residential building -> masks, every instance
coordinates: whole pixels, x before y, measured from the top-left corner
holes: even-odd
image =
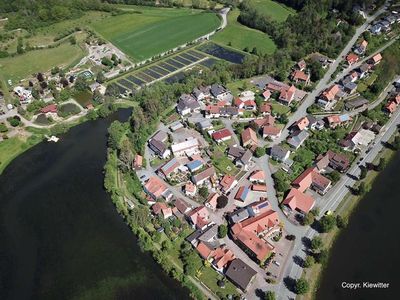
[[[236,200],[238,200],[244,202],[246,201],[250,191],[249,187],[243,186],[241,186],[238,190],[234,198]]]
[[[226,194],[228,193],[237,185],[238,181],[237,181],[235,176],[227,175],[228,174],[224,175],[220,182],[220,188],[222,192]]]
[[[205,203],[204,203],[206,207],[214,211],[217,209],[217,200],[220,195],[219,194],[214,192],[209,195]]]
[[[165,184],[162,180],[155,176],[151,176],[148,180],[144,185],[144,189],[145,193],[151,197],[155,201],[163,197],[168,201],[172,198],[172,194],[171,197],[169,191]]]
[[[303,117],[294,123],[294,125],[292,126],[294,130],[298,130],[301,131],[307,129],[310,123],[308,118],[307,117]]]
[[[297,63],[295,66],[296,69],[300,71],[304,71],[306,69],[306,65],[307,66],[305,61],[304,60],[303,58],[302,60],[301,60],[298,62]]]
[[[184,187],[185,196],[186,195],[190,197],[194,197],[196,194],[197,190],[197,186],[195,185],[191,182],[187,182]]]
[[[369,101],[366,99],[362,97],[358,97],[356,98],[351,100],[345,101],[345,108],[347,111],[360,110],[367,108]]]
[[[189,221],[192,225],[194,227],[198,229],[203,230],[210,224],[209,215],[207,208],[204,206],[200,206],[188,212],[186,215]]]
[[[259,111],[263,116],[270,115],[272,111],[272,105],[268,103],[264,103],[260,105],[259,110]]]
[[[236,258],[230,264],[225,274],[235,285],[243,291],[247,291],[247,290],[257,273],[257,272],[240,259]]]
[[[168,139],[168,134],[165,132],[161,130],[158,131],[153,135],[151,139],[152,139],[165,143]]]
[[[209,86],[201,86],[197,88],[194,88],[192,93],[194,97],[195,97],[197,101],[201,101],[211,97],[210,88]]]
[[[253,155],[251,151],[252,150],[247,149],[240,158],[235,161],[235,164],[238,166],[244,167],[244,168],[247,172],[248,168],[248,167]]]
[[[258,140],[256,132],[251,128],[249,127],[242,131],[241,135],[242,143],[243,147],[252,146],[258,146]]]
[[[323,155],[321,154],[317,157],[315,165],[317,169],[320,173],[322,173],[326,171],[328,166],[333,169],[342,173],[347,171],[350,165],[350,162],[346,155],[342,154],[336,153],[330,150],[329,150]]]
[[[159,169],[162,174],[165,178],[170,178],[172,174],[174,174],[181,166],[180,162],[175,158],[172,158],[171,160],[166,163]]]
[[[171,156],[171,152],[164,143],[155,139],[150,139],[149,143],[148,144],[150,149],[157,155],[158,155],[160,158],[165,159]]]
[[[195,138],[190,138],[185,141],[178,143],[172,144],[171,147],[172,153],[173,153],[175,157],[190,156],[200,153],[199,147],[200,147],[199,141]]]
[[[344,85],[344,92],[349,93],[347,94],[352,94],[356,92],[357,88],[357,84],[353,82],[349,82]]]
[[[350,66],[358,62],[359,58],[355,53],[350,53],[346,56],[346,60],[349,66]]]
[[[301,213],[305,215],[306,214],[314,207],[315,203],[315,201],[312,196],[300,191],[296,188],[292,188],[289,193],[284,200],[283,203],[286,206],[292,211],[296,211]]]
[[[370,130],[362,129],[360,129],[360,130],[356,132],[356,131],[349,133],[344,139],[339,142],[339,144],[344,150],[351,151],[360,150],[366,147],[373,141],[375,137],[375,133]]]
[[[40,109],[40,112],[45,114],[50,113],[57,113],[58,109],[57,111],[57,104],[52,104],[48,105]]]
[[[235,224],[243,221],[250,217],[250,215],[248,209],[245,207],[243,207],[236,210],[229,215],[229,219],[232,224]]]
[[[214,132],[213,132],[211,136],[218,144],[224,142],[228,141],[228,140],[232,139],[232,133],[229,129],[225,128],[222,129]]]
[[[273,140],[277,138],[281,135],[281,128],[280,128],[276,126],[264,126],[262,130],[262,135],[264,139],[266,138],[270,138]]]
[[[297,88],[293,85],[286,89],[282,89],[279,96],[278,101],[285,105],[290,105],[292,101],[293,101],[295,96],[296,89]]]
[[[208,119],[205,119],[196,123],[197,127],[201,130],[208,130],[213,128],[213,126],[212,122]]]
[[[196,159],[191,161],[186,164],[187,167],[191,173],[195,172],[199,170],[204,166],[204,162],[200,160]]]
[[[191,209],[191,208],[183,199],[179,198],[175,201],[175,203],[174,205],[181,214],[187,214]]]
[[[273,116],[269,115],[267,115],[267,116],[261,119],[255,119],[250,123],[253,128],[258,131],[260,129],[265,126],[273,126],[275,123],[275,119]]]
[[[143,164],[143,156],[142,156],[138,154],[136,154],[133,161],[133,168],[136,170],[140,170],[142,168]]]
[[[255,93],[249,90],[245,91],[244,91],[240,93],[240,98],[242,101],[253,100],[255,99]]]
[[[312,167],[311,167],[307,169],[299,176],[292,182],[292,186],[296,188],[301,192],[305,192],[308,188],[311,188],[323,195],[324,195],[331,186],[331,182],[330,180],[319,173]]]
[[[376,65],[380,63],[382,59],[382,55],[379,53],[375,55],[370,59],[369,63],[373,65]]]
[[[351,123],[352,119],[348,114],[344,114],[342,115],[334,115],[328,116],[326,117],[326,121],[328,125],[331,129],[334,129],[339,126],[346,126]]]
[[[278,145],[275,145],[271,148],[270,153],[271,158],[277,161],[282,162],[288,159],[290,154],[290,151],[285,149],[282,147]]]
[[[264,171],[260,170],[255,170],[250,174],[249,178],[248,178],[250,182],[255,183],[265,183],[265,175]]]
[[[198,186],[202,185],[205,182],[215,176],[215,171],[214,167],[211,166],[197,174],[192,176],[191,178],[192,182]]]
[[[304,131],[297,131],[292,133],[287,140],[287,143],[292,147],[297,150],[305,141],[309,136],[309,134],[308,132],[303,130]]]
[[[355,47],[354,52],[359,55],[363,55],[365,52],[367,48],[368,44],[369,43],[365,40],[363,40]]]
[[[296,83],[300,83],[306,85],[308,85],[310,82],[310,74],[306,74],[305,72],[298,70],[294,70],[291,75],[291,80]]]
[[[338,99],[339,98],[341,98],[340,88],[339,85],[335,84],[324,91],[320,96],[317,102],[317,103],[325,109],[329,109],[334,106]]]
[[[265,90],[262,94],[263,97],[265,101],[269,100],[271,96],[271,91],[269,90]]]
[[[162,202],[156,202],[152,207],[153,214],[157,216],[162,215],[164,219],[166,219],[172,216],[172,209]]]
[[[259,201],[252,203],[246,207],[250,217],[258,216],[259,215],[270,210],[271,210],[271,206],[269,202],[268,202],[266,198],[261,197]]]
[[[228,90],[223,86],[219,84],[213,84],[210,91],[212,96],[217,99],[220,100],[224,100],[228,102],[232,102],[233,97],[229,90]]]
[[[245,152],[246,150],[242,149],[244,148],[239,147],[236,145],[232,145],[228,148],[228,152],[227,154],[228,158],[234,161],[241,158]]]

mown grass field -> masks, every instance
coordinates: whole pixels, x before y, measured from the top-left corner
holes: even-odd
[[[68,43],[63,43],[59,47],[48,49],[44,49],[27,52],[27,53],[13,57],[9,57],[0,59],[0,78],[6,81],[10,79],[15,82],[37,72],[44,72],[56,66],[67,66],[85,55],[83,51],[78,45],[72,45]]]
[[[272,39],[269,36],[262,32],[245,26],[241,24],[237,21],[239,14],[239,10],[233,10],[228,15],[228,26],[221,31],[214,35],[212,39],[216,42],[226,46],[230,46],[239,50],[243,50],[246,48],[248,48],[250,52],[256,46],[258,53],[270,54],[274,53],[276,49],[276,46]]]
[[[182,9],[131,7],[124,6],[123,8],[130,12],[122,15],[108,17],[98,22],[94,22],[91,26],[97,33],[114,44],[120,49],[131,57],[134,61],[141,61],[195,39],[216,29],[220,24],[220,20],[215,13],[208,13],[196,10]]]
[[[251,0],[252,2],[256,4],[258,11],[268,16],[273,20],[277,21],[278,22],[284,22],[290,14],[295,14],[295,10],[280,3],[270,0]]]
[[[0,143],[0,174],[1,174],[8,164],[16,157],[23,152],[29,148],[29,144],[21,139],[17,137],[13,137],[8,139],[1,142]]]

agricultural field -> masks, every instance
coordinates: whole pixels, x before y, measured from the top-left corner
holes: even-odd
[[[255,3],[259,12],[264,14],[274,20],[278,22],[284,22],[287,18],[288,16],[296,13],[296,11],[295,10],[280,3],[270,0],[250,0],[254,3]]]
[[[84,56],[84,51],[77,45],[72,45],[69,43],[62,43],[59,47],[47,49],[36,50],[28,52],[24,54],[13,57],[1,58],[0,61],[0,79],[7,81],[7,80],[11,79],[13,83],[34,73],[47,71],[55,66],[67,66],[77,61]]]
[[[269,36],[262,32],[245,26],[241,24],[237,21],[239,14],[239,10],[233,10],[228,15],[228,26],[213,36],[212,40],[225,46],[229,46],[242,51],[247,48],[249,52],[255,47],[259,53],[267,54],[271,54],[275,52],[276,46],[272,39]]]
[[[187,9],[179,9],[157,8],[132,7],[132,9],[126,9],[127,13],[116,16],[110,16],[98,22],[94,22],[91,26],[97,33],[114,44],[121,50],[127,54],[135,61],[141,61],[195,39],[212,31],[220,26],[220,20],[216,14],[203,12],[203,11]]]

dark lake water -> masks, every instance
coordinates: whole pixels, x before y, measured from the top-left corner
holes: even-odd
[[[135,237],[116,212],[109,196],[103,189],[103,177],[102,170],[106,156],[106,132],[109,125],[116,118],[127,120],[130,110],[122,110],[109,118],[86,123],[73,128],[61,138],[59,143],[41,143],[19,157],[9,165],[0,177],[0,299],[159,299],[188,299],[188,292],[180,284],[168,277],[147,253],[141,253]]]
[[[317,295],[317,299],[329,300],[346,299],[358,300],[365,299],[383,300],[388,299],[400,299],[398,292],[400,281],[400,236],[399,231],[400,219],[399,215],[400,207],[400,153],[397,153],[396,157],[392,160],[388,167],[383,171],[375,182],[371,191],[360,203],[352,215],[348,226],[339,236],[332,250],[330,260],[323,276]],[[388,289],[369,289],[365,288],[356,290],[342,289],[342,282],[355,283],[372,282],[382,282],[390,284]]]

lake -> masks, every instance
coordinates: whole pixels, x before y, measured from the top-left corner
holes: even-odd
[[[188,299],[188,291],[182,288],[179,283],[169,278],[148,253],[142,253],[137,245],[136,238],[117,213],[108,194],[104,191],[102,170],[106,157],[106,134],[109,124],[115,119],[127,120],[131,110],[122,110],[108,118],[88,122],[75,127],[62,136],[59,143],[42,143],[27,151],[12,162],[0,177],[0,299],[170,299]]]
[[[399,174],[400,166],[400,151],[384,171],[380,174],[374,184],[372,189],[359,203],[350,218],[348,227],[341,232],[332,249],[330,259],[322,278],[316,299],[328,300],[333,299],[377,299],[381,300],[388,299],[399,299],[397,288],[399,284],[400,250],[399,226],[400,194],[400,178]],[[378,282],[389,283],[389,289],[369,289],[365,288],[352,290],[342,288],[342,282],[357,283],[369,282],[374,283]]]

